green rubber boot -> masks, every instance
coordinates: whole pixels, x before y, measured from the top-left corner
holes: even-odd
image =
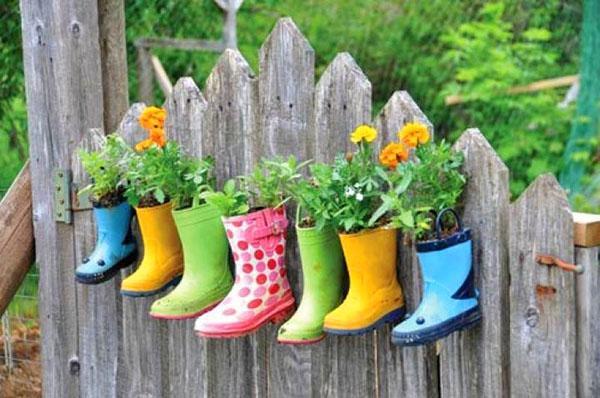
[[[175,289],[166,296],[154,302],[150,310],[150,315],[155,318],[164,319],[186,319],[196,317],[216,306],[229,292],[233,283],[232,278],[228,265],[228,244],[220,213],[217,209],[206,204],[188,209],[173,211],[173,217],[183,246],[184,264],[184,271],[182,279]]]
[[[343,254],[338,236],[334,230],[329,228],[319,231],[315,228],[301,228],[296,226],[297,237],[302,264],[303,276],[303,291],[301,303],[298,309],[291,319],[281,326],[278,332],[278,342],[288,344],[309,344],[317,342],[324,338],[323,323],[326,314],[338,306],[341,300],[343,271],[344,267]]]

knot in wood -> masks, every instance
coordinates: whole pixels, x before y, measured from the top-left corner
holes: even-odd
[[[77,21],[73,21],[70,26],[70,30],[74,37],[78,38],[80,35],[81,28],[79,23]]]
[[[530,327],[536,327],[539,322],[539,310],[535,307],[531,306],[529,307],[528,307],[525,314],[526,324]]]
[[[69,360],[69,371],[71,375],[78,375],[79,373],[80,368],[80,364],[77,356],[73,357]]]

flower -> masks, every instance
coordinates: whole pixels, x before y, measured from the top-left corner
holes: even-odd
[[[406,145],[402,142],[396,143],[397,142],[392,142],[385,147],[381,152],[379,156],[380,162],[391,169],[395,169],[399,162],[404,162],[408,160],[409,156],[409,150]]]
[[[143,151],[154,145],[162,148],[166,144],[166,139],[164,131],[164,124],[166,116],[166,110],[151,106],[145,108],[138,119],[140,126],[148,131],[149,138],[139,142],[135,146],[135,150],[139,152]]]
[[[360,193],[357,193],[355,197],[356,197],[356,200],[360,202],[361,201],[362,201],[364,197],[362,193],[358,192]]]
[[[377,131],[372,127],[368,125],[360,125],[351,134],[350,138],[353,143],[357,144],[363,140],[370,142],[374,141],[377,136]]]
[[[347,187],[346,186],[345,192],[345,196],[348,197],[354,196],[356,193],[356,192],[353,187],[349,187],[351,186]]]
[[[426,126],[421,123],[407,123],[398,133],[399,139],[411,148],[415,148],[419,144],[424,144],[428,142],[430,137],[429,133]]]

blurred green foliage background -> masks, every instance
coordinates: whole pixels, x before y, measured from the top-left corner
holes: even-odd
[[[446,136],[453,140],[467,127],[479,127],[511,170],[511,191],[518,195],[534,177],[543,172],[558,172],[573,113],[573,107],[558,108],[567,88],[511,96],[502,94],[506,88],[539,80],[577,73],[582,6],[580,1],[536,0],[471,1],[457,0],[246,0],[238,13],[238,34],[239,48],[254,70],[258,72],[258,50],[279,17],[291,16],[315,49],[318,76],[339,51],[349,51],[373,83],[375,111],[379,110],[396,89],[408,90],[434,124],[439,137]],[[0,39],[0,189],[9,185],[26,155],[26,129],[18,0],[5,0],[0,7],[3,28]],[[219,39],[222,26],[222,13],[212,0],[127,0],[126,5],[130,98],[134,102],[137,89],[134,40],[143,36]],[[182,76],[192,76],[201,87],[219,54],[160,49],[155,51],[173,81]],[[450,108],[443,103],[447,94],[461,94],[467,101]],[[161,104],[163,98],[157,88],[156,101]]]

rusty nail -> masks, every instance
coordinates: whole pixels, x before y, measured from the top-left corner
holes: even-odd
[[[553,266],[557,266],[562,269],[568,271],[574,272],[580,274],[584,272],[584,268],[582,265],[572,264],[564,261],[554,256],[546,254],[538,254],[536,257],[536,262],[541,265]]]

